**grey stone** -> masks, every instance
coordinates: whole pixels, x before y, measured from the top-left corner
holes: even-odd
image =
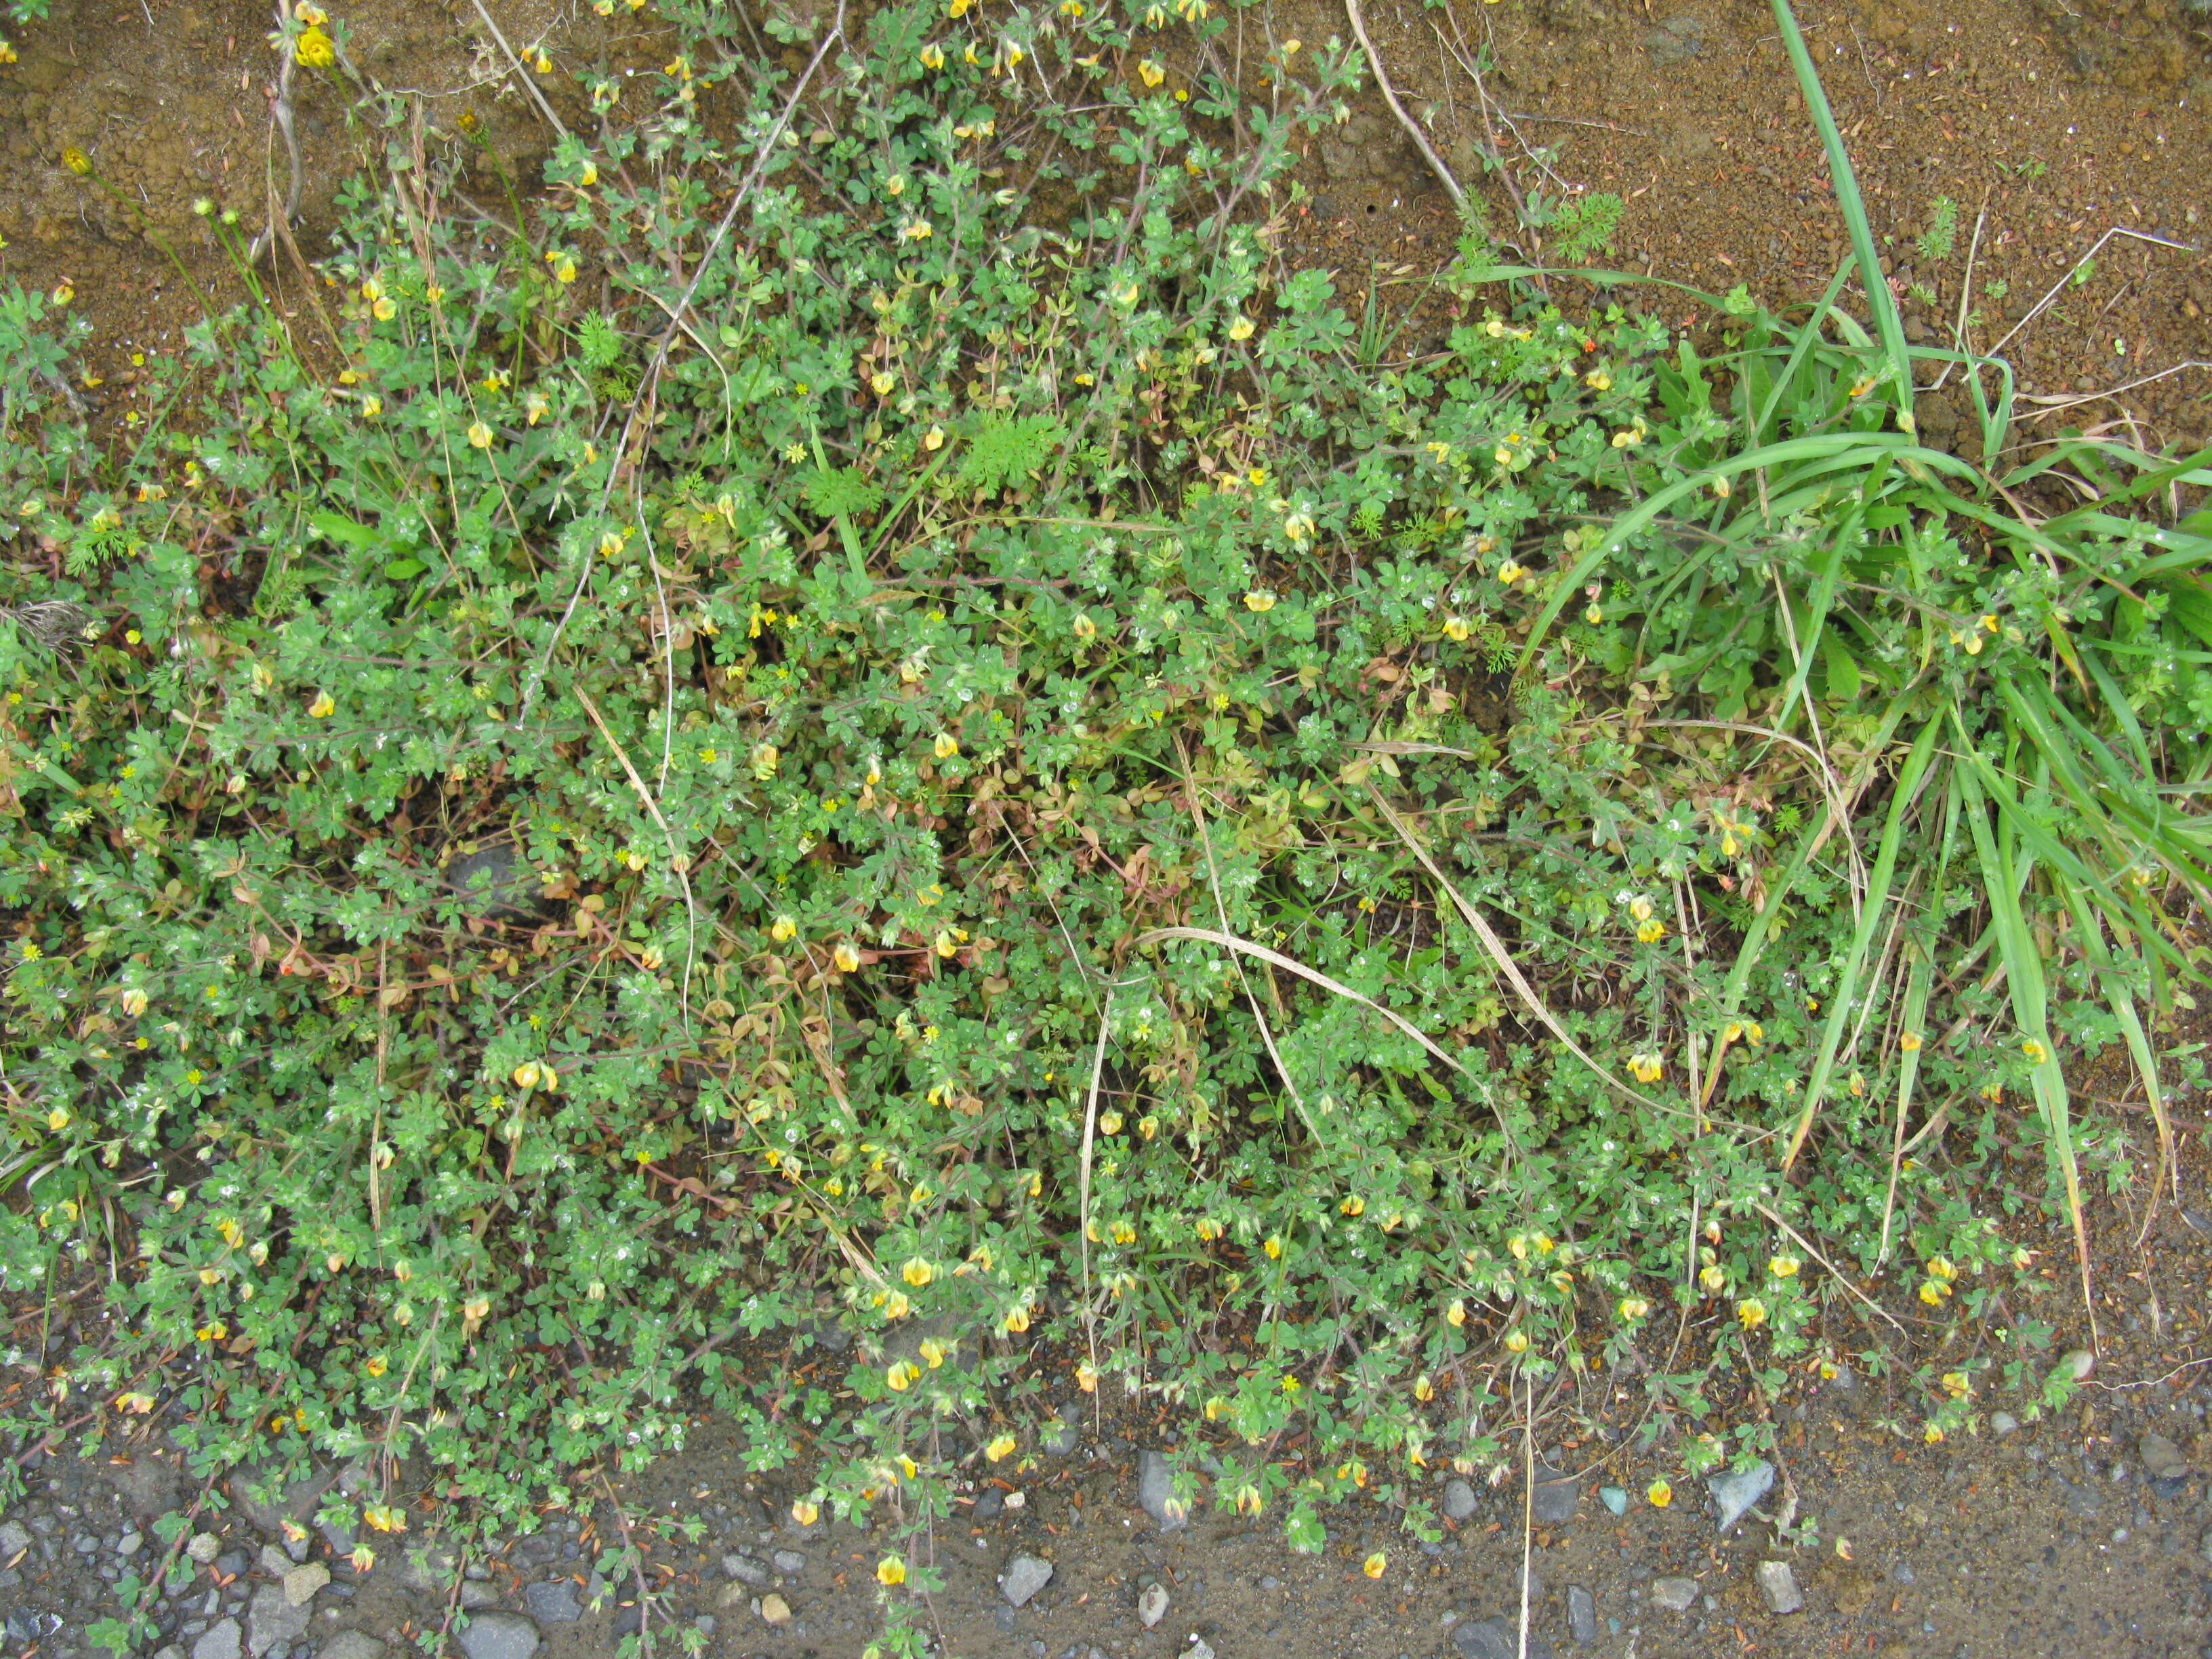
[[[1579,1645],[1589,1646],[1595,1642],[1599,1632],[1594,1597],[1587,1589],[1578,1585],[1570,1585],[1566,1592],[1569,1627],[1571,1637]]]
[[[1478,1506],[1477,1497],[1471,1485],[1464,1480],[1455,1478],[1446,1483],[1443,1497],[1443,1511],[1447,1518],[1455,1522],[1466,1521],[1474,1514]]]
[[[459,1559],[452,1550],[434,1546],[406,1549],[400,1553],[395,1571],[400,1583],[405,1588],[429,1594],[442,1595],[448,1591],[459,1574]]]
[[[284,1574],[282,1583],[285,1596],[295,1606],[304,1607],[312,1601],[315,1595],[331,1582],[331,1576],[328,1568],[319,1562],[292,1567]]]
[[[1743,1472],[1729,1472],[1710,1478],[1707,1484],[1718,1513],[1718,1531],[1723,1535],[1732,1531],[1743,1516],[1773,1488],[1776,1473],[1772,1465],[1762,1460]]]
[[[243,1634],[240,1626],[235,1619],[226,1618],[206,1631],[195,1643],[191,1650],[191,1659],[241,1659]]]
[[[1040,1436],[1039,1445],[1046,1454],[1059,1456],[1070,1455],[1077,1449],[1080,1441],[1079,1429],[1076,1422],[1062,1419],[1048,1425]]]
[[[1616,1517],[1626,1516],[1629,1496],[1625,1489],[1619,1486],[1608,1486],[1599,1489],[1598,1497],[1607,1510]]]
[[[20,1522],[12,1520],[0,1524],[0,1559],[11,1559],[29,1547],[32,1535]]]
[[[174,1644],[169,1644],[156,1650],[152,1659],[186,1659],[185,1649]]]
[[[776,1571],[787,1577],[799,1577],[805,1572],[808,1564],[806,1556],[798,1552],[788,1550],[779,1550],[773,1554],[772,1560]]]
[[[1008,1605],[1016,1608],[1023,1607],[1053,1578],[1054,1570],[1052,1563],[1023,1553],[1013,1558],[1000,1577],[1000,1593]]]
[[[2001,1410],[1992,1413],[1989,1419],[1989,1425],[1993,1435],[2001,1439],[2019,1431],[2020,1423],[2010,1413]]]
[[[1778,1561],[1761,1561],[1755,1569],[1756,1581],[1770,1610],[1777,1615],[1786,1615],[1801,1612],[1806,1603],[1789,1563]]]
[[[467,1659],[532,1659],[541,1642],[538,1628],[530,1619],[511,1612],[486,1612],[471,1615],[465,1629],[459,1630],[455,1637]]]
[[[723,1555],[721,1565],[726,1577],[756,1589],[766,1589],[773,1582],[772,1574],[764,1564],[743,1553],[732,1553]]]
[[[1175,1531],[1188,1524],[1188,1508],[1174,1494],[1172,1473],[1167,1460],[1156,1451],[1147,1449],[1139,1452],[1139,1504],[1155,1521],[1163,1533]]]
[[[1670,1611],[1679,1613],[1686,1611],[1694,1604],[1699,1593],[1696,1581],[1685,1577],[1666,1577],[1654,1580],[1651,1585],[1651,1599],[1657,1605]]]
[[[281,1579],[292,1565],[290,1559],[282,1549],[272,1544],[264,1544],[256,1560],[258,1570],[263,1574]]]
[[[325,1492],[337,1481],[337,1472],[333,1468],[307,1475],[277,1487],[275,1471],[251,1465],[240,1465],[229,1477],[229,1492],[234,1507],[259,1531],[272,1535],[283,1535],[287,1521],[303,1527]]]
[[[359,1631],[347,1631],[339,1633],[322,1644],[316,1659],[383,1659],[387,1651],[386,1644],[381,1640]]]
[[[2188,1474],[2187,1462],[2179,1445],[2166,1435],[2154,1431],[2144,1433],[2139,1443],[2139,1457],[2146,1474],[2154,1480],[2183,1478]]]
[[[125,1532],[116,1545],[116,1554],[126,1559],[132,1558],[143,1547],[143,1535],[135,1529]]]
[[[246,1650],[251,1659],[263,1659],[282,1647],[308,1634],[311,1613],[305,1606],[293,1603],[281,1584],[264,1584],[255,1592],[246,1614]]]
[[[1194,1638],[1191,1646],[1182,1655],[1182,1659],[1217,1659],[1216,1651],[1202,1638]]]
[[[771,1593],[760,1600],[757,1610],[759,1617],[768,1625],[779,1627],[791,1621],[792,1613],[788,1604],[781,1595]]]
[[[533,1583],[525,1587],[524,1603],[531,1617],[544,1624],[564,1624],[578,1622],[583,1613],[574,1583],[566,1578],[558,1581]]]
[[[977,1496],[971,1512],[971,1520],[975,1523],[987,1524],[998,1520],[1005,1512],[1006,1494],[1002,1489],[994,1486],[987,1487]]]
[[[1001,1604],[993,1609],[994,1626],[1002,1633],[1011,1635],[1016,1631],[1018,1625],[1016,1612],[1013,1608]]]
[[[1137,1609],[1140,1622],[1146,1630],[1156,1627],[1167,1613],[1170,1602],[1169,1595],[1164,1585],[1155,1582],[1146,1586],[1139,1597]]]
[[[1534,1469],[1534,1483],[1530,1498],[1532,1520],[1538,1524],[1558,1525],[1571,1521],[1578,1504],[1578,1486],[1575,1480],[1540,1462]]]
[[[460,1586],[458,1604],[462,1610],[471,1612],[495,1607],[501,1599],[497,1589],[489,1583],[465,1580]]]
[[[1452,1644],[1463,1659],[1519,1659],[1521,1652],[1518,1618],[1462,1621],[1451,1632]],[[1553,1650],[1547,1639],[1531,1631],[1526,1649],[1528,1659],[1553,1659]]]
[[[195,1564],[204,1567],[215,1562],[222,1552],[222,1540],[213,1532],[202,1532],[193,1535],[187,1544],[185,1554]]]

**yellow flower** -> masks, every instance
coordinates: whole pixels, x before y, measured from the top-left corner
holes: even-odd
[[[902,1558],[895,1554],[886,1556],[880,1559],[875,1570],[875,1577],[879,1584],[887,1587],[894,1587],[904,1583],[907,1577],[907,1567]]]
[[[1921,1048],[1923,1042],[1921,1035],[1916,1032],[1908,1031],[1902,1034],[1899,1039],[1899,1047],[1902,1051],[1908,1054],[1917,1052]]]
[[[924,68],[933,70],[942,69],[945,61],[944,52],[939,46],[933,43],[925,46],[919,54],[919,60]]]
[[[1717,498],[1727,499],[1731,495],[1732,486],[1729,477],[1723,475],[1714,477],[1711,487],[1712,492]]]
[[[933,1339],[925,1339],[919,1346],[918,1352],[928,1368],[933,1370],[941,1368],[947,1356],[948,1351],[944,1344]]]
[[[1234,342],[1241,342],[1250,337],[1255,331],[1255,325],[1249,319],[1238,314],[1231,322],[1227,331],[1228,337]]]
[[[797,926],[794,919],[787,915],[779,916],[772,925],[769,931],[772,940],[777,943],[787,943],[796,936]]]
[[[1766,1310],[1762,1301],[1755,1297],[1743,1299],[1736,1304],[1735,1314],[1746,1332],[1754,1328],[1765,1322]]]
[[[71,1121],[71,1115],[66,1108],[57,1106],[50,1110],[46,1120],[50,1132],[58,1133],[66,1128]]]
[[[1926,1443],[1933,1444],[1942,1443],[1946,1437],[1944,1430],[1938,1425],[1931,1421],[1926,1426],[1923,1432],[1923,1439]]]
[[[1664,938],[1666,931],[1664,923],[1656,917],[1644,922],[1638,927],[1636,936],[1639,942],[1646,944],[1656,943]]]
[[[1942,1375],[1940,1380],[1943,1387],[1955,1398],[1966,1398],[1972,1392],[1971,1379],[1966,1372],[1954,1370]]]
[[[1654,1508],[1664,1509],[1670,1504],[1672,1496],[1671,1486],[1662,1478],[1654,1480],[1648,1486],[1646,1492],[1647,1499]]]
[[[1778,1278],[1788,1278],[1799,1273],[1801,1264],[1798,1259],[1791,1255],[1783,1255],[1771,1258],[1768,1266],[1770,1273]]]
[[[1454,1298],[1446,1307],[1444,1316],[1447,1323],[1455,1328],[1463,1327],[1467,1317],[1465,1303],[1462,1298]]]
[[[934,1270],[929,1261],[917,1256],[908,1261],[902,1268],[902,1278],[908,1285],[917,1288],[926,1286],[934,1278]]]
[[[526,1090],[537,1087],[543,1079],[543,1068],[535,1061],[526,1061],[516,1067],[512,1074],[512,1080],[517,1087]]]
[[[1600,624],[1603,619],[1603,612],[1599,605],[1593,604],[1587,607],[1584,614],[1586,623],[1593,626]]]
[[[2041,1066],[2048,1058],[2048,1049],[2038,1040],[2031,1038],[2022,1042],[2022,1051],[2032,1065]]]
[[[407,1528],[405,1512],[394,1505],[374,1504],[363,1508],[363,1522],[373,1529],[385,1533],[404,1532]],[[357,1550],[355,1553],[357,1558],[365,1552]]]
[[[1717,1265],[1708,1265],[1701,1269],[1698,1276],[1699,1283],[1710,1292],[1717,1292],[1725,1286],[1727,1274]]]
[[[951,18],[957,20],[964,16],[972,3],[972,0],[949,0],[948,14]]]
[[[471,422],[465,434],[469,446],[483,450],[489,450],[494,441],[494,434],[491,429],[480,421]]]
[[[319,691],[307,710],[312,719],[327,719],[334,713],[335,704],[328,691]]]
[[[904,1392],[921,1375],[921,1369],[909,1361],[899,1361],[889,1367],[885,1374],[886,1385],[894,1392]]]
[[[957,757],[959,752],[958,741],[951,733],[940,732],[935,738],[933,744],[933,754],[937,760],[941,761]]]
[[[1663,1060],[1660,1055],[1648,1052],[1641,1052],[1631,1056],[1628,1066],[1631,1074],[1640,1083],[1647,1085],[1656,1082],[1662,1073]]]
[[[1638,1297],[1628,1297],[1621,1299],[1617,1307],[1618,1315],[1625,1322],[1635,1322],[1649,1315],[1650,1305],[1647,1299]]]
[[[793,1519],[800,1527],[811,1527],[819,1518],[819,1507],[813,1502],[803,1498],[795,1502],[791,1505],[790,1513]]]
[[[295,43],[295,60],[302,66],[313,69],[331,67],[336,62],[334,44],[330,35],[321,28],[312,27],[302,31]]]
[[[1584,376],[1584,384],[1590,389],[1601,392],[1610,389],[1613,384],[1609,375],[1601,370],[1594,370]]]
[[[1162,66],[1153,60],[1147,59],[1139,61],[1138,68],[1139,76],[1144,85],[1148,88],[1159,87],[1164,78],[1165,71]]]
[[[1644,434],[1639,431],[1632,429],[1624,429],[1616,432],[1610,440],[1612,447],[1617,449],[1623,449],[1640,443]]]
[[[1948,1258],[1939,1255],[1929,1259],[1925,1265],[1929,1275],[1948,1281],[1956,1279],[1958,1269]]]
[[[1530,574],[1526,568],[1510,559],[1501,565],[1498,572],[1498,580],[1510,586]]]
[[[1919,1299],[1930,1307],[1940,1307],[1951,1292],[1951,1287],[1942,1280],[1931,1279],[1923,1282],[1918,1291]]]
[[[380,1354],[372,1357],[364,1362],[362,1369],[367,1375],[373,1378],[380,1377],[386,1374],[388,1364],[386,1357]]]
[[[1085,1393],[1095,1393],[1097,1382],[1097,1373],[1096,1368],[1085,1360],[1077,1366],[1075,1375],[1079,1388]]]
[[[1340,1205],[1340,1212],[1348,1217],[1357,1217],[1363,1214],[1365,1206],[1364,1198],[1356,1194],[1345,1199]]]
[[[1008,1312],[1002,1322],[1003,1328],[1010,1334],[1018,1334],[1029,1329],[1030,1321],[1027,1307],[1018,1305]]]
[[[850,941],[840,941],[834,950],[832,955],[833,964],[839,972],[848,974],[855,973],[860,965],[860,957]]]
[[[902,229],[901,234],[905,240],[919,240],[929,238],[933,233],[932,225],[927,219],[916,219],[908,222]]]
[[[364,397],[361,408],[361,414],[364,419],[375,419],[380,415],[382,408],[381,399],[374,394]]]
[[[1264,613],[1273,609],[1276,603],[1276,599],[1273,592],[1256,589],[1247,592],[1243,602],[1249,610],[1255,613]]]
[[[994,1462],[1001,1461],[1017,1449],[1018,1443],[1017,1437],[1011,1434],[1002,1434],[988,1443],[984,1449],[988,1459]]]
[[[1380,1579],[1387,1570],[1387,1557],[1384,1552],[1376,1551],[1365,1559],[1362,1569],[1364,1575],[1370,1579]]]
[[[1516,1327],[1507,1334],[1503,1343],[1509,1352],[1518,1354],[1526,1351],[1529,1345],[1529,1340],[1524,1332]]]
[[[1283,1246],[1280,1238],[1276,1236],[1271,1236],[1263,1242],[1262,1249],[1271,1260],[1278,1260],[1282,1256]]]

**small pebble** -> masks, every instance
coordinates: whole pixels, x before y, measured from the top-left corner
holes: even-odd
[[[1778,1561],[1762,1561],[1755,1570],[1755,1577],[1760,1591],[1771,1612],[1778,1616],[1799,1613],[1804,1607],[1804,1599],[1789,1563]]]

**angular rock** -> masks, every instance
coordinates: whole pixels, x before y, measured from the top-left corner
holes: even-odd
[[[31,1542],[31,1534],[18,1522],[11,1520],[0,1524],[0,1563],[11,1559],[28,1548]]]
[[[256,1590],[247,1610],[246,1626],[246,1649],[250,1659],[266,1659],[266,1656],[307,1635],[310,1626],[308,1607],[290,1601],[282,1584],[264,1584]]]
[[[359,1631],[345,1631],[323,1644],[316,1659],[384,1659],[387,1650],[386,1644],[379,1639]]]
[[[582,1616],[582,1607],[577,1594],[577,1586],[566,1578],[556,1581],[532,1583],[524,1588],[524,1602],[529,1615],[542,1624],[566,1624],[577,1622]]]
[[[2145,1433],[2139,1441],[2138,1455],[2146,1474],[2154,1480],[2182,1479],[2189,1473],[2186,1459],[2178,1444],[2166,1436],[2153,1431]]]
[[[1024,1554],[1013,1558],[1000,1577],[1000,1586],[1002,1595],[1009,1606],[1017,1608],[1023,1607],[1051,1581],[1054,1571],[1053,1564],[1036,1557]]]
[[[1465,1659],[1518,1659],[1521,1652],[1517,1615],[1515,1619],[1496,1618],[1477,1621],[1463,1621],[1455,1626],[1451,1633],[1454,1648]],[[1553,1659],[1553,1651],[1547,1639],[1531,1631],[1527,1645],[1527,1659]]]
[[[1567,1607],[1570,1633],[1575,1642],[1581,1646],[1589,1646],[1596,1641],[1599,1632],[1594,1598],[1588,1589],[1579,1585],[1570,1585],[1567,1590]]]
[[[1989,1426],[1993,1435],[1999,1438],[2003,1438],[2017,1431],[2021,1426],[2018,1421],[2010,1413],[2001,1410],[1992,1413],[1989,1419]]]
[[[1699,1587],[1695,1580],[1686,1577],[1666,1577],[1653,1580],[1650,1591],[1651,1600],[1658,1606],[1675,1613],[1685,1612],[1695,1603],[1699,1594]]]
[[[743,1553],[732,1553],[723,1555],[721,1565],[726,1577],[755,1589],[766,1589],[773,1582],[773,1577],[766,1565]]]
[[[1443,1497],[1443,1511],[1447,1518],[1455,1522],[1466,1521],[1474,1514],[1478,1506],[1477,1496],[1469,1482],[1461,1479],[1454,1479],[1446,1483]]]
[[[1729,1472],[1709,1478],[1707,1484],[1717,1512],[1719,1534],[1726,1536],[1750,1510],[1772,1489],[1776,1473],[1772,1465],[1762,1460],[1744,1472]]]
[[[1598,1495],[1601,1501],[1607,1510],[1616,1517],[1624,1517],[1626,1512],[1628,1498],[1627,1492],[1620,1486],[1608,1486],[1600,1488]]]
[[[789,1622],[793,1616],[789,1605],[781,1595],[772,1593],[761,1599],[757,1609],[759,1617],[771,1626],[781,1626]]]
[[[202,1532],[193,1535],[186,1546],[185,1555],[196,1565],[204,1566],[213,1564],[222,1552],[222,1543],[218,1535],[211,1532]]]
[[[464,1611],[474,1612],[495,1607],[501,1598],[496,1588],[489,1583],[465,1580],[460,1584],[458,1605]]]
[[[772,1559],[775,1571],[787,1577],[801,1577],[807,1569],[807,1558],[802,1553],[788,1550],[779,1550],[774,1553]]]
[[[466,1629],[458,1631],[455,1638],[467,1659],[532,1659],[541,1643],[538,1630],[532,1619],[507,1612],[485,1612],[469,1615]]]
[[[1571,1520],[1578,1505],[1578,1486],[1574,1479],[1540,1462],[1534,1469],[1534,1482],[1530,1500],[1530,1515],[1535,1524],[1560,1525]]]
[[[191,1659],[241,1659],[243,1634],[238,1620],[226,1617],[198,1638],[191,1650]]]
[[[1139,1621],[1147,1631],[1156,1627],[1167,1613],[1170,1603],[1169,1595],[1164,1585],[1155,1582],[1146,1586],[1139,1597],[1137,1607]]]
[[[313,1563],[289,1568],[283,1576],[282,1585],[286,1598],[295,1607],[307,1607],[317,1594],[330,1583],[331,1577],[329,1568],[319,1563]]]
[[[1801,1612],[1806,1603],[1789,1563],[1778,1561],[1761,1561],[1755,1569],[1756,1581],[1771,1612],[1778,1615],[1786,1615]]]
[[[1188,1507],[1175,1497],[1172,1473],[1167,1460],[1158,1452],[1146,1449],[1139,1453],[1139,1504],[1164,1533],[1177,1530],[1188,1524]]]

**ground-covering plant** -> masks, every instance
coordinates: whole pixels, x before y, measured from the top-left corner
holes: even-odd
[[[15,290],[0,307],[9,617],[1,638],[8,1191],[0,1256],[11,1290],[99,1273],[125,1321],[112,1342],[55,1357],[43,1419],[98,1443],[159,1409],[204,1468],[265,1453],[367,1460],[368,1492],[331,1502],[374,1550],[404,1544],[399,1459],[469,1523],[513,1524],[583,1462],[668,1451],[702,1399],[742,1420],[757,1468],[804,1468],[795,1511],[876,1511],[925,1532],[957,1472],[1024,1458],[1049,1388],[1140,1394],[1218,1464],[1206,1492],[1318,1547],[1333,1504],[1378,1496],[1429,1532],[1428,1472],[1504,1460],[1511,1413],[1569,1390],[1631,1389],[1650,1446],[1694,1472],[1756,1446],[1790,1370],[1833,1362],[1867,1277],[1909,1273],[1917,1316],[1968,1354],[1921,1379],[1929,1436],[1956,1431],[2050,1333],[2048,1221],[2136,1149],[2072,1113],[2063,1067],[2118,1047],[2159,1102],[2159,1017],[2194,970],[2212,609],[2197,572],[2211,527],[2166,507],[2203,473],[2088,439],[2016,454],[2003,366],[1963,364],[1985,410],[1978,455],[1917,442],[1909,356],[1887,291],[1780,318],[1738,293],[1694,340],[1604,292],[1574,313],[1534,295],[1472,234],[1437,289],[1453,320],[1419,343],[1277,248],[1301,137],[1339,118],[1360,66],[1336,44],[1273,38],[1261,9],[1161,6],[1016,12],[959,1],[773,19],[798,68],[770,64],[720,7],[664,7],[673,55],[650,94],[591,69],[599,129],[566,136],[526,203],[471,130],[393,121],[387,162],[345,194],[315,343],[258,302],[204,323],[125,419],[92,431],[60,394],[55,301]],[[896,1531],[880,1567],[895,1651],[929,1570]],[[854,1340],[809,1382],[745,1356],[816,1343],[829,1321]],[[1863,270],[1876,266],[1839,143],[1804,64]]]

